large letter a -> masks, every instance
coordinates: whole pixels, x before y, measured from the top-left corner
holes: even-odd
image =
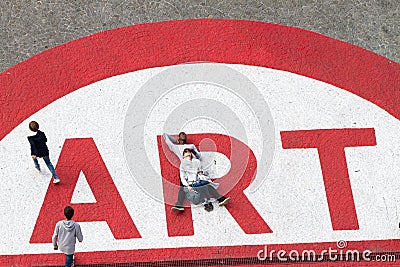
[[[55,185],[50,181],[48,189],[29,243],[50,243],[55,225],[58,221],[64,218],[63,211],[65,206],[70,205],[75,209],[75,214],[73,220],[80,222],[107,221],[112,233],[116,239],[140,238],[141,237],[125,206],[119,193],[92,138],[81,138],[77,139],[66,139],[58,161],[56,171],[61,180],[60,184]],[[82,170],[97,202],[93,203],[70,204],[77,181]]]

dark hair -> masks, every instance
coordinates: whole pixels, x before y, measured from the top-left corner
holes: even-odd
[[[186,137],[187,137],[185,132],[180,132],[178,135],[178,140],[177,140],[179,144],[181,140],[183,143],[184,144],[185,144],[187,140],[186,141]],[[181,138],[181,134],[183,137],[184,138]]]
[[[185,140],[186,141],[187,136],[185,132],[180,132],[178,135],[178,139]],[[183,138],[181,138],[181,135],[185,137]]]
[[[64,209],[64,213],[65,217],[69,220],[71,220],[74,214],[74,209],[72,207],[68,206],[67,205]]]
[[[194,156],[192,156],[193,150],[189,148],[185,148],[183,151],[182,157],[186,152],[190,152],[192,157]]]
[[[39,128],[39,124],[35,121],[31,121],[29,124],[29,129],[34,132],[37,132]]]

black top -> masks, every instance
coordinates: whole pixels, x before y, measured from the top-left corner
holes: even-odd
[[[47,156],[49,155],[49,151],[47,145],[46,146],[47,139],[44,133],[43,132],[38,130],[35,136],[29,136],[28,139],[29,142],[31,147],[31,155],[35,155],[38,157],[42,157]]]

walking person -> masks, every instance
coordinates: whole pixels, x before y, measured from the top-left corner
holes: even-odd
[[[39,129],[39,124],[35,121],[31,121],[29,124],[29,129],[36,134],[32,136],[28,136],[28,140],[30,144],[31,151],[31,155],[34,162],[35,168],[39,171],[41,170],[39,165],[38,158],[43,158],[44,161],[52,175],[54,179],[52,183],[58,184],[60,181],[52,164],[49,157],[49,150],[46,143],[47,141],[46,135],[41,131]]]
[[[73,221],[72,218],[74,214],[74,209],[67,205],[64,209],[65,220],[59,221],[56,225],[52,239],[53,246],[55,251],[59,249],[66,255],[65,267],[69,267],[73,266],[76,240],[77,238],[79,242],[83,242],[83,237],[81,229],[79,224]]]

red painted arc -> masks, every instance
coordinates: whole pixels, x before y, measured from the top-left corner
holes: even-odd
[[[117,75],[144,69],[200,61],[258,66],[282,70],[319,80],[336,86],[368,100],[385,110],[396,118],[400,120],[400,108],[397,102],[400,95],[400,65],[376,54],[344,42],[301,29],[279,25],[260,22],[211,19],[194,19],[196,20],[174,21],[137,25],[103,32],[76,40],[41,53],[7,70],[0,74],[0,103],[2,108],[0,140],[28,117],[54,101],[89,84]],[[87,263],[101,263],[104,258],[122,260],[129,256],[136,258],[146,257],[155,260],[176,258],[185,259],[185,255],[197,255],[206,259],[214,252],[224,250],[220,256],[246,257],[251,256],[262,246],[233,246],[223,248],[210,247],[173,249],[114,251],[77,253],[85,258]],[[34,263],[61,263],[63,259],[60,254],[40,254],[38,255],[2,255],[0,265],[19,264],[24,267]],[[363,249],[374,248],[381,251],[400,251],[400,240],[375,240],[354,242],[356,248]],[[308,244],[276,245],[278,247],[305,249]],[[326,248],[334,243],[313,243],[312,247]]]
[[[28,117],[52,102],[82,87],[109,77],[143,69],[199,61],[204,61],[259,66],[287,71],[316,79],[331,84],[355,94],[375,104],[400,120],[400,108],[396,101],[400,95],[400,65],[383,57],[356,46],[305,30],[291,27],[261,22],[212,19],[194,19],[181,21],[171,21],[138,25],[102,32],[67,43],[39,54],[11,68],[0,74],[0,101],[2,108],[0,139],[4,138],[10,131]],[[8,118],[13,113],[13,119]]]

